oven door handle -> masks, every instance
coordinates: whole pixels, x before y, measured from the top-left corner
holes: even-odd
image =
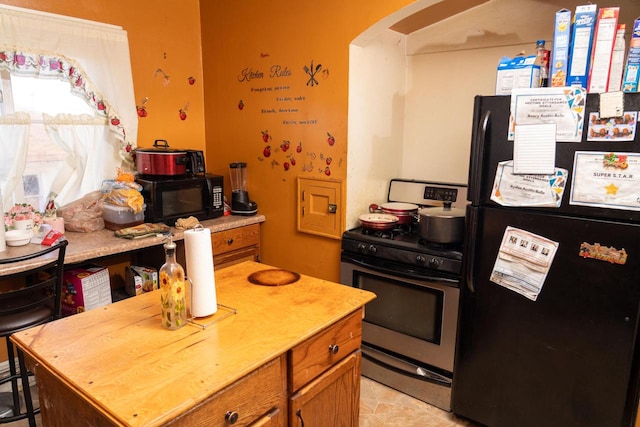
[[[409,271],[400,271],[377,265],[373,265],[354,258],[345,259],[343,261],[381,273],[384,273],[388,275],[398,277],[398,276],[410,279],[422,281],[427,280],[433,282],[440,282],[451,283],[457,287],[460,279],[454,279],[441,276],[427,276],[423,274],[413,274]]]
[[[416,379],[433,383],[447,387],[451,387],[452,383],[451,379],[430,370],[405,362],[401,365],[397,363],[391,364],[385,362],[367,353],[367,351],[363,349],[362,353],[362,357],[373,363],[406,376],[409,376]]]

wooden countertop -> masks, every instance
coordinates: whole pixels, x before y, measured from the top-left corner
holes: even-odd
[[[65,236],[69,242],[65,255],[65,264],[73,264],[100,257],[133,251],[162,244],[163,237],[150,237],[132,240],[115,237],[112,230],[103,229],[99,231],[90,233],[66,232]],[[264,215],[259,214],[252,216],[243,216],[233,215],[202,221],[203,226],[217,232],[266,221]],[[20,262],[0,265],[0,276],[4,276],[22,272],[44,264],[47,260],[56,254],[46,257]],[[40,250],[41,246],[30,243],[24,246],[15,247],[7,246],[7,250],[0,253],[0,259],[16,257]],[[183,239],[184,232],[171,227],[174,241]]]
[[[218,303],[238,309],[236,315],[220,308],[211,318],[214,322],[205,329],[189,324],[174,332],[161,327],[159,290],[69,317],[15,334],[11,339],[35,362],[42,365],[69,387],[123,425],[140,426],[162,425],[201,402],[207,397],[229,385],[371,301],[376,295],[366,291],[302,275],[299,281],[286,286],[263,286],[250,284],[247,277],[254,272],[274,267],[254,262],[244,262],[215,272]]]

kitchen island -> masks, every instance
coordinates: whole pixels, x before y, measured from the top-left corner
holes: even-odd
[[[261,425],[286,426],[288,419],[324,420],[331,426],[337,419],[341,425],[357,426],[360,372],[360,343],[363,306],[376,297],[372,293],[303,275],[291,284],[266,286],[251,283],[248,276],[259,277],[274,267],[249,261],[215,271],[218,311],[212,316],[174,331],[161,327],[159,293],[155,291],[43,325],[12,335],[12,341],[23,350],[37,379],[44,426],[105,426],[109,425],[136,426],[178,425],[201,426],[247,425],[259,421]],[[289,279],[296,274],[275,269],[275,273]]]

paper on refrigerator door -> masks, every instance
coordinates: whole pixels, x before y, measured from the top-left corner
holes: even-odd
[[[631,152],[614,152],[576,151],[574,155],[574,162],[570,200],[570,204],[613,209],[640,211],[640,154]]]
[[[580,142],[582,138],[586,99],[586,91],[579,87],[552,87],[550,88],[522,89],[514,89],[511,96],[508,140],[514,140],[516,126],[536,124],[551,123],[556,124],[556,142]]]
[[[509,226],[505,230],[497,258],[489,280],[495,283],[520,294],[535,302],[542,289],[550,267],[558,247],[558,243],[538,235]]]
[[[518,174],[553,174],[555,167],[556,124],[552,123],[545,123],[543,124],[520,125],[515,128],[513,169],[513,173]]]
[[[491,200],[503,206],[516,207],[545,207],[556,208],[560,207],[567,179],[568,170],[560,168],[556,168],[553,174],[534,174],[518,175],[513,173],[513,161],[503,161],[498,164],[491,196]]]

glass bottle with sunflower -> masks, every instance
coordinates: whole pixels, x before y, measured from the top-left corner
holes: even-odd
[[[166,257],[166,261],[159,270],[160,288],[162,319],[162,325],[166,328],[172,330],[178,329],[186,324],[187,320],[186,293],[186,280],[183,267],[176,260],[176,245],[170,238],[164,245]]]

